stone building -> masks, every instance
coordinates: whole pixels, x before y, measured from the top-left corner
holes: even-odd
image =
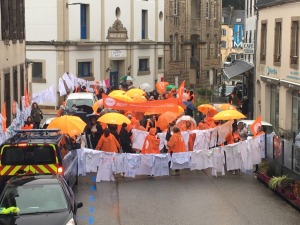
[[[6,103],[7,126],[9,126],[12,120],[12,113],[13,101],[15,101],[21,105],[21,96],[23,96],[25,88],[30,80],[30,77],[27,72],[27,66],[25,58],[25,26],[24,15],[25,11],[24,6],[24,0],[0,0],[0,71],[0,103],[1,113],[4,102]]]
[[[191,88],[208,87],[212,88],[215,85],[219,84],[221,79],[221,57],[220,53],[221,29],[221,18],[222,0],[165,0],[165,46],[164,53],[165,57],[164,74],[164,79],[169,82],[179,86],[184,79],[186,82],[186,87]]]

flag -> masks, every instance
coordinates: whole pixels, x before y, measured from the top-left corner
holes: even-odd
[[[254,122],[252,122],[254,123],[249,126],[251,127],[249,127],[253,135],[256,136],[259,132],[258,128],[262,126],[262,121],[261,123],[262,119],[261,121],[261,116],[258,116]]]
[[[7,118],[6,111],[6,103],[5,101],[2,109],[2,118],[3,116],[2,121],[2,125],[3,131],[5,134],[6,130],[6,122]]]
[[[25,97],[25,107],[28,108],[29,106],[29,94],[27,89],[26,87],[24,95]]]
[[[178,95],[178,104],[184,108],[185,108],[185,105],[183,103],[183,96],[184,92],[185,80],[184,80],[179,87],[177,91]]]

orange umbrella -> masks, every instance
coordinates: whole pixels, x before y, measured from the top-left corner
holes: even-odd
[[[238,111],[236,110],[226,110],[221,112],[220,112],[213,117],[213,120],[230,120],[246,118],[247,117]]]
[[[206,115],[207,114],[209,113],[216,114],[218,113],[217,109],[213,106],[209,104],[203,104],[197,107],[198,111]]]
[[[227,103],[224,103],[219,105],[215,108],[218,110],[237,110],[235,106],[232,105]]]
[[[92,107],[94,111],[97,111],[98,108],[103,107],[103,99],[98,100],[97,103],[96,101]]]
[[[156,88],[158,93],[161,94],[165,93],[166,89],[166,87],[170,84],[167,82],[157,82],[156,84]]]
[[[134,88],[129,90],[124,94],[132,98],[137,97],[143,96],[145,93],[144,91],[138,88]]]
[[[156,123],[156,126],[160,128],[163,131],[168,128],[169,123],[170,123],[177,119],[177,113],[172,112],[168,111],[163,113],[162,113],[159,117]]]
[[[115,95],[114,94],[113,98],[126,102],[134,102],[133,99],[128,96],[124,95],[119,94]]]
[[[72,137],[76,135],[77,135],[81,134],[86,126],[86,123],[77,116],[71,116],[66,115],[59,117],[52,119],[48,126],[47,129],[52,129],[57,128],[55,129],[60,129],[62,133],[68,134]]]
[[[136,96],[138,97],[134,97],[132,98],[135,103],[140,103],[145,102],[148,100],[143,96]]]

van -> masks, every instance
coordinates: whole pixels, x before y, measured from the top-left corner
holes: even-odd
[[[274,132],[274,128],[272,124],[268,123],[269,122],[262,121],[261,124],[262,122],[263,131],[267,134],[272,134],[270,133]],[[248,132],[248,136],[253,136],[252,131],[251,133],[250,127],[254,122],[254,120],[239,120],[238,123],[242,122],[243,123],[245,128],[247,128]]]
[[[66,110],[70,110],[73,106],[87,106],[92,107],[96,101],[99,101],[94,93],[84,92],[80,92],[78,93],[73,93],[69,94],[66,100]]]
[[[78,158],[76,148],[71,142],[69,137],[64,134],[59,133],[60,130],[55,129],[51,130],[41,129],[35,129],[31,130],[17,130],[15,135],[1,144],[0,149],[0,191],[2,191],[6,182],[12,177],[17,175],[40,174],[57,174],[62,175],[70,186],[76,185],[78,181]]]

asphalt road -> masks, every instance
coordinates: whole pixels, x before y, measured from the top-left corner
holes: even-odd
[[[134,179],[119,177],[116,182],[107,182],[95,183],[95,174],[90,174],[85,177],[80,177],[79,184],[74,190],[76,199],[83,202],[84,207],[78,210],[78,217],[79,225],[95,224],[100,225],[154,225],[158,224],[167,225],[247,225],[255,224],[274,225],[300,225],[300,213],[257,180],[254,176],[244,175],[237,175],[227,174],[226,176],[215,178],[210,176],[210,171],[190,171],[186,170],[181,172],[181,176],[156,177],[140,176]]]

